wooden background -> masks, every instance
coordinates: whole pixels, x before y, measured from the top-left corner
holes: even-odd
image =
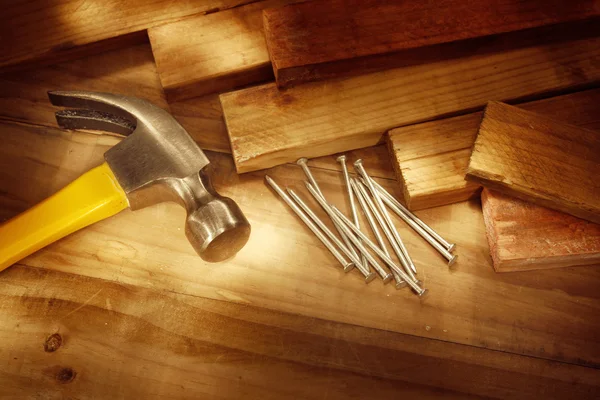
[[[185,213],[178,205],[167,203],[134,212],[128,210],[67,237],[0,273],[0,397],[17,399],[166,398],[271,399],[406,398],[598,398],[600,394],[600,269],[592,266],[497,275],[492,269],[479,200],[418,211],[419,216],[445,237],[457,244],[458,263],[450,269],[439,255],[400,221],[395,221],[430,295],[424,300],[378,280],[366,285],[356,270],[345,275],[335,260],[262,181],[266,172],[280,184],[294,187],[307,199],[301,168],[293,164],[237,175],[231,155],[209,152],[214,183],[219,192],[236,200],[253,226],[249,243],[235,258],[220,264],[207,264],[195,255],[183,232]],[[51,89],[82,89],[115,92],[145,97],[174,113],[203,147],[226,152],[227,139],[218,104],[212,96],[167,104],[147,38],[132,44],[71,61],[37,65],[26,71],[0,74],[0,221],[11,217],[53,193],[102,160],[103,152],[120,140],[111,136],[57,129],[45,93]],[[343,182],[334,155],[313,160],[314,172],[326,196],[346,211]],[[392,191],[397,189],[387,149],[382,145],[348,153],[351,162],[360,157],[379,182]]]

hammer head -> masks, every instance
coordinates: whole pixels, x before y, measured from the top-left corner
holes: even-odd
[[[218,194],[211,184],[207,171],[210,161],[185,130],[169,113],[142,99],[113,94],[78,91],[56,91],[48,93],[52,105],[74,108],[56,112],[57,121],[60,126],[69,129],[84,129],[103,130],[128,135],[125,139],[105,153],[105,159],[127,195],[130,207],[134,210],[165,201],[179,202],[187,211],[185,231],[188,239],[196,251],[204,260],[212,262],[224,260],[236,254],[248,241],[251,226],[235,202]]]

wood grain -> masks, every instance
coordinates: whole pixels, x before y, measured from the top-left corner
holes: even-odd
[[[172,114],[199,145],[202,149],[227,153],[231,152],[229,141],[223,116],[222,108],[217,94],[208,95],[175,102],[169,104]]]
[[[249,0],[207,0],[192,2],[155,1],[129,0],[112,4],[98,3],[82,3],[77,0],[64,0],[59,3],[40,0],[24,3],[17,0],[10,0],[3,3],[3,11],[0,23],[0,70],[7,70],[17,68],[17,64],[29,64],[40,61],[55,63],[70,58],[96,54],[101,44],[112,39],[127,38],[128,34],[144,31],[150,27],[174,21],[195,14],[229,8],[249,2]]]
[[[303,82],[351,74],[357,74],[409,64],[419,58],[419,51],[424,47],[549,25],[586,19],[600,15],[600,1],[588,0],[574,2],[533,0],[506,0],[490,3],[453,0],[414,2],[405,1],[393,2],[378,0],[323,0],[264,10],[265,35],[278,86],[284,87]]]
[[[26,266],[16,266],[2,274],[0,282],[0,335],[3,345],[0,349],[3,362],[0,366],[0,394],[4,397],[33,398],[40,396],[91,398],[127,397],[132,398],[293,398],[322,399],[325,392],[328,398],[387,398],[405,395],[414,398],[557,398],[592,398],[599,393],[599,370],[384,331],[273,311],[253,306],[213,300]]]
[[[218,95],[210,95],[167,104],[148,41],[142,44],[128,47],[50,66],[44,66],[23,72],[13,72],[0,75],[0,118],[17,121],[56,127],[54,113],[57,109],[48,102],[47,94],[48,90],[85,90],[118,93],[143,98],[171,112],[203,149],[230,153],[230,148]]]
[[[393,166],[400,184],[397,193],[410,209],[416,210],[464,201],[480,193],[480,185],[472,181],[464,180],[471,152],[483,114],[478,112],[471,114],[402,127],[389,131],[386,137]],[[519,108],[546,115],[574,125],[600,130],[600,89],[592,89],[567,95],[557,96],[542,100],[518,104]]]
[[[48,100],[47,92],[51,90],[82,90],[117,93],[144,98],[164,109],[169,110],[158,76],[149,44],[145,43],[140,45],[132,46],[50,66],[39,67],[25,72],[16,72],[0,75],[1,94],[0,99],[0,118],[55,127],[57,126],[54,114],[57,109]]]
[[[485,188],[482,193],[482,208],[494,269],[498,272],[520,271],[594,264],[600,263],[600,225],[589,222],[572,216],[511,197]]]
[[[541,96],[549,92],[588,85],[600,79],[600,38],[584,38],[493,53],[485,52],[430,64],[397,69],[356,77],[306,84],[280,92],[274,83],[220,95],[237,171],[241,173],[266,168],[302,157],[316,157],[374,145],[380,142],[385,131],[393,128],[482,108],[489,99],[512,100],[528,96]]]
[[[291,3],[294,0],[273,0],[259,2],[208,15],[200,15],[172,23],[150,28],[148,33],[162,84],[169,101],[176,101],[209,94],[227,91],[238,87],[274,79],[263,33],[262,9],[266,7],[275,7]]]
[[[534,203],[564,212],[600,224],[600,184],[597,179],[600,172],[600,132],[569,125],[540,115],[498,102],[490,102],[486,107],[467,170],[467,178],[479,182],[483,185]]]
[[[32,267],[105,280],[112,283],[217,300],[345,324],[388,331],[540,358],[596,367],[600,366],[600,323],[597,318],[600,304],[597,288],[600,283],[600,269],[593,267],[539,271],[532,275],[496,274],[492,269],[480,205],[474,201],[421,211],[419,216],[443,236],[456,243],[460,262],[449,271],[440,255],[400,221],[396,220],[398,229],[430,294],[423,303],[407,290],[398,291],[378,280],[366,285],[358,273],[344,274],[327,251],[263,182],[264,173],[237,175],[228,156],[208,152],[213,168],[211,173],[216,190],[239,203],[252,225],[253,233],[247,246],[233,259],[221,264],[207,264],[197,256],[184,235],[185,212],[179,205],[166,203],[134,212],[127,210],[64,239],[25,259],[23,263]],[[0,149],[0,209],[13,215],[42,198],[50,183],[56,186],[100,161],[108,145],[98,139],[117,139],[75,132],[64,132],[51,128],[2,123],[0,129],[4,142]],[[314,174],[327,198],[347,212],[341,174],[316,167]],[[278,183],[298,189],[299,194],[308,199],[302,183],[305,178],[298,165],[285,165],[268,171]],[[140,311],[159,320],[179,313],[152,311],[144,306]],[[142,302],[123,300],[123,307],[141,307]],[[396,182],[378,179],[389,190]],[[63,294],[76,293],[72,284],[69,291],[60,290]],[[109,295],[112,305],[120,299]],[[94,139],[89,145],[84,145],[87,138]],[[10,287],[23,288],[18,282]],[[103,334],[103,341],[111,339]]]

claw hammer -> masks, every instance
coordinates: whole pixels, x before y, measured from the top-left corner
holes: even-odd
[[[169,113],[142,99],[114,94],[82,91],[55,91],[48,93],[52,105],[72,108],[56,112],[57,123],[63,128],[104,130],[126,135],[125,139],[104,153],[105,162],[89,171],[47,199],[0,225],[0,271],[49,244],[82,228],[118,213],[128,207],[135,210],[166,201],[175,201],[187,210],[185,233],[192,246],[202,259],[213,263],[230,258],[244,246],[250,236],[250,225],[240,209],[233,200],[219,195],[212,186],[207,171],[210,161],[185,130]]]

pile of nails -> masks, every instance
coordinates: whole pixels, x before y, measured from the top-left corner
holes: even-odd
[[[352,214],[351,219],[343,214],[336,206],[328,202],[321,191],[308,166],[306,157],[296,161],[302,168],[308,180],[305,184],[309,192],[330,218],[340,237],[335,235],[304,201],[291,189],[287,187],[287,194],[270,176],[265,176],[265,180],[284,201],[322,242],[343,267],[345,272],[349,272],[355,267],[363,274],[367,283],[380,276],[385,284],[394,279],[397,289],[410,286],[417,295],[422,296],[428,293],[416,276],[417,270],[391,218],[386,206],[397,215],[442,255],[448,262],[449,267],[456,261],[457,256],[451,253],[456,246],[448,242],[404,206],[367,173],[360,158],[354,164],[354,169],[360,178],[350,178],[346,163],[346,156],[342,155],[336,159],[341,165]],[[376,244],[360,230],[356,199],[378,243]],[[383,233],[400,263],[400,266],[395,262],[387,248],[381,232]],[[380,259],[387,268],[380,263],[376,257]]]

